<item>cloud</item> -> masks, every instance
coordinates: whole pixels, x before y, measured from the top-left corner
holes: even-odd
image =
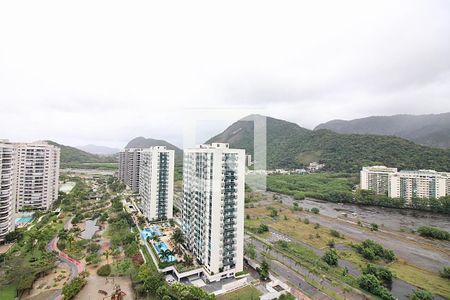
[[[446,1],[384,1],[368,2],[356,1],[229,1],[225,3],[206,1],[153,2],[141,1],[126,4],[118,1],[79,1],[70,3],[58,1],[30,1],[26,3],[2,2],[0,6],[0,138],[27,140],[47,138],[74,145],[99,144],[121,147],[134,136],[162,138],[181,145],[184,115],[192,109],[252,109],[295,122],[310,128],[329,119],[342,118],[347,119],[372,115],[403,113],[417,114],[450,111],[450,22],[450,4]],[[209,126],[200,137],[220,130],[222,125]]]

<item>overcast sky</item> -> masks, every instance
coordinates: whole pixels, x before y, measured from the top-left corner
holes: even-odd
[[[70,145],[92,144],[122,147],[134,136],[161,138],[181,146],[185,116],[192,113],[207,120],[207,110],[230,112],[241,118],[252,111],[295,122],[304,127],[313,128],[320,123],[333,119],[349,119],[374,115],[442,113],[450,111],[450,0],[390,1],[211,1],[59,1],[0,1],[0,137],[16,141],[47,139]],[[201,138],[216,133],[235,119],[198,126]]]

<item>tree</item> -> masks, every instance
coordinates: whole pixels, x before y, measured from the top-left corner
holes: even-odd
[[[264,259],[262,262],[260,267],[258,268],[257,269],[258,274],[259,273],[261,281],[262,280],[267,280],[269,277],[269,271],[270,267],[266,260]]]
[[[264,233],[269,231],[269,227],[265,224],[260,224],[257,230],[257,233],[260,234]]]
[[[244,246],[244,251],[245,255],[252,259],[255,259],[257,255],[256,250],[254,244],[250,244]]]
[[[21,231],[17,230],[10,232],[5,236],[5,242],[9,243],[22,239],[23,235]]]
[[[185,240],[184,234],[182,230],[179,228],[177,228],[173,233],[171,238],[174,243],[177,244],[183,244]]]
[[[326,251],[322,258],[328,265],[333,266],[337,266],[338,264],[338,256],[335,250],[334,249],[330,249]]]
[[[187,254],[185,254],[183,258],[184,263],[186,266],[190,266],[193,265],[193,260],[192,256],[191,256]]]
[[[172,256],[173,256],[173,252],[168,249],[164,250],[162,250],[159,254],[162,261],[168,261],[169,257]]]
[[[109,262],[109,258],[111,254],[112,253],[110,249],[105,250],[103,253],[103,257],[104,255],[107,262],[108,264]]]
[[[111,273],[111,266],[108,264],[101,266],[97,271],[97,275],[104,277],[106,277],[110,275]]]

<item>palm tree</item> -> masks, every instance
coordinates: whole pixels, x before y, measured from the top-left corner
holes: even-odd
[[[72,244],[75,240],[75,238],[74,234],[68,234],[67,239],[67,240],[69,244],[69,248],[72,248]]]
[[[160,237],[156,235],[155,234],[152,238],[152,240],[156,243],[158,243],[160,241]]]
[[[65,230],[61,230],[58,235],[58,238],[63,241],[66,241],[68,237],[68,231],[64,229]]]
[[[107,263],[109,263],[109,257],[111,254],[111,250],[107,249],[109,250],[105,250],[103,253],[104,257],[105,256]]]
[[[160,256],[161,260],[165,261],[171,256],[173,256],[173,252],[168,249],[164,250],[163,249],[160,253]]]
[[[177,228],[172,235],[171,240],[176,244],[183,244],[185,239],[184,240],[184,235],[181,229],[179,228]]]

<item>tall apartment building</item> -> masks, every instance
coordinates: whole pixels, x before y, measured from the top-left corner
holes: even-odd
[[[139,192],[141,199],[142,208],[144,216],[151,221],[171,219],[173,216],[174,172],[175,150],[168,150],[164,145],[142,150],[140,154],[139,181]]]
[[[6,235],[10,232],[14,230],[15,225],[15,221],[14,214],[15,216],[16,176],[16,165],[17,159],[15,146],[4,140],[0,140],[0,242],[3,242]]]
[[[39,209],[49,209],[53,203],[58,197],[59,175],[60,153],[60,149],[45,142],[35,142],[31,143],[19,143],[14,145],[17,151],[17,176],[16,211],[26,208]]]
[[[447,173],[442,173],[431,170],[420,170],[416,171],[401,171],[390,176],[389,197],[394,198],[404,198],[409,204],[413,198],[439,198],[448,195],[448,182],[449,178]]]
[[[389,176],[392,174],[397,173],[397,168],[391,168],[383,166],[373,166],[369,167],[364,167],[360,173],[360,188],[362,189],[374,191],[377,194],[384,194],[388,193],[389,189]]]
[[[243,269],[244,214],[245,166],[246,161],[245,150],[237,149],[230,149],[228,144],[215,143],[211,145],[202,145],[184,151],[183,188],[182,227],[186,241],[186,246],[203,266],[207,277],[211,281],[217,281],[223,278],[230,277]]]
[[[139,179],[140,171],[139,173],[140,164],[140,160],[142,149],[140,148],[129,148],[121,151],[119,155],[119,178],[129,187],[135,192],[138,193],[139,191]]]

